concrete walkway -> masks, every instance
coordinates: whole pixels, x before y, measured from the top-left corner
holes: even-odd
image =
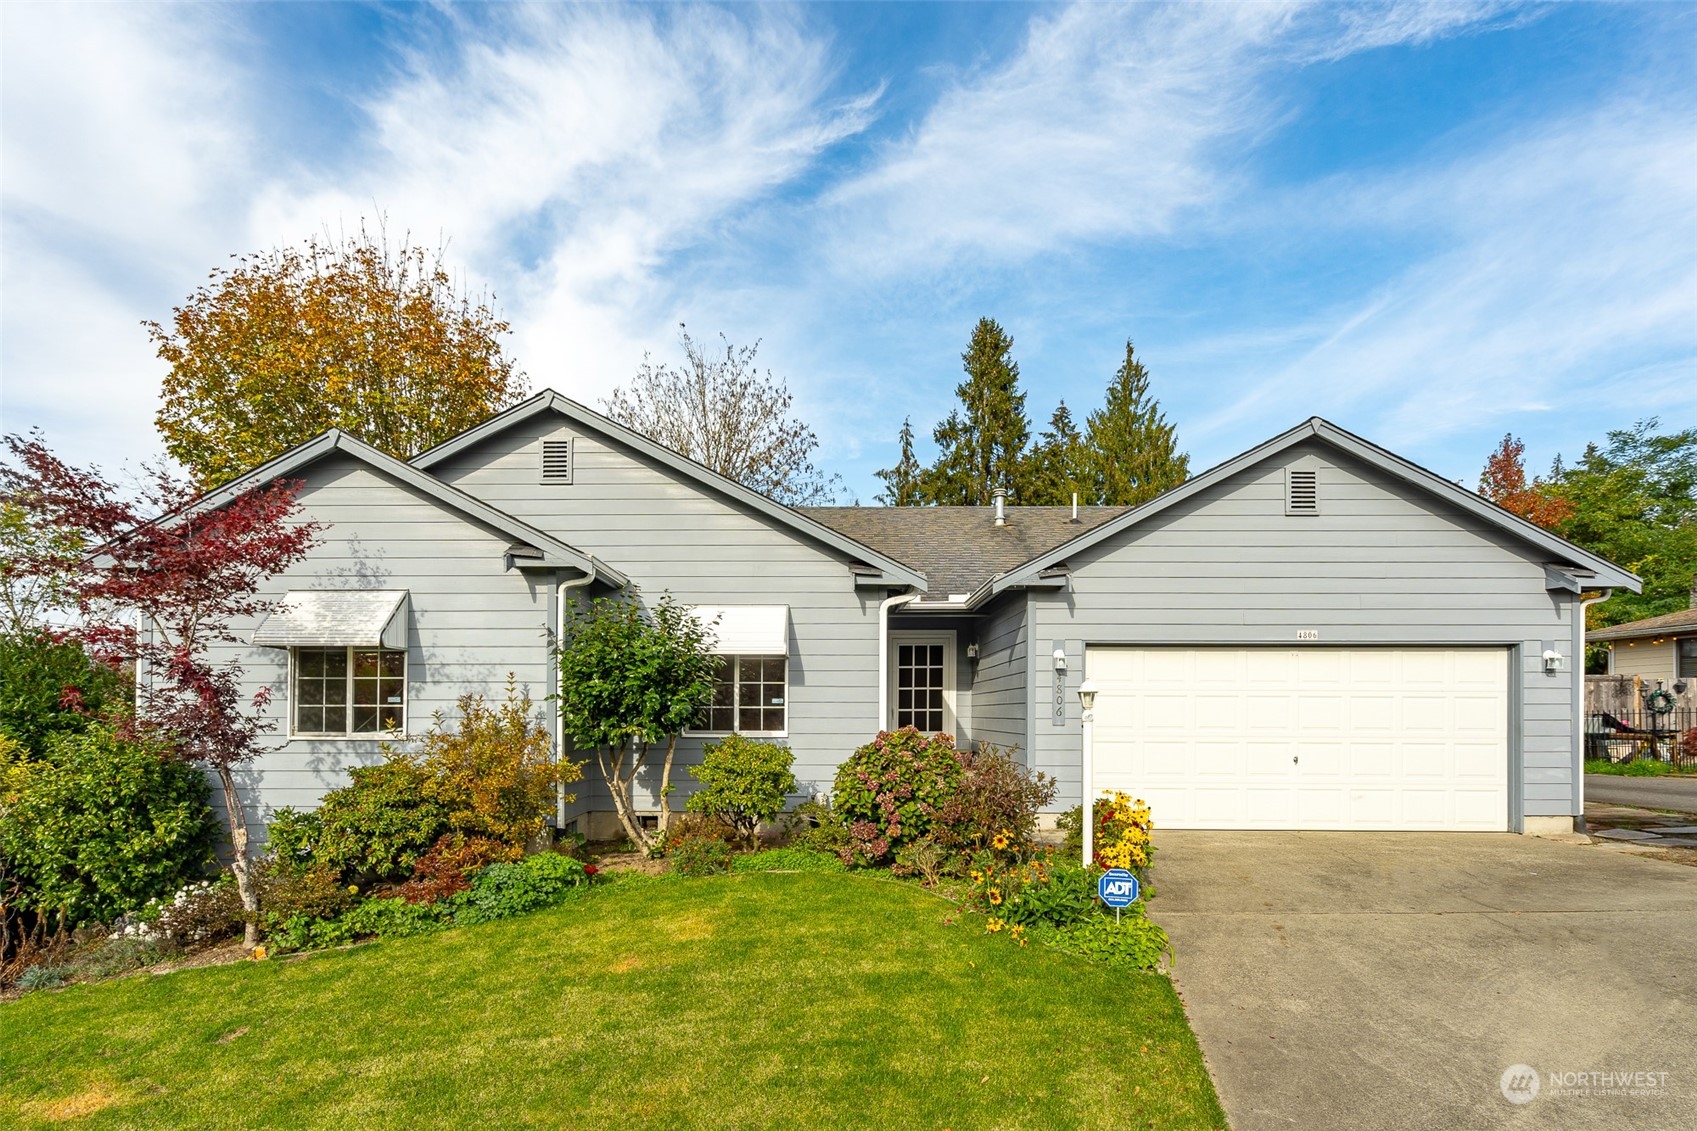
[[[1618,775],[1588,774],[1584,776],[1585,800],[1697,814],[1697,775],[1637,778]]]
[[[1159,832],[1151,916],[1168,930],[1178,950],[1175,977],[1235,1131],[1269,1128],[1382,1129],[1697,1127],[1697,1063],[1691,1054],[1697,1011],[1697,972],[1690,941],[1697,936],[1697,869],[1586,845],[1499,834]],[[1662,1095],[1559,1094],[1548,1074],[1623,1071],[1666,1073]],[[1537,1069],[1543,1093],[1522,1106],[1507,1103],[1499,1087],[1504,1071],[1517,1063]]]

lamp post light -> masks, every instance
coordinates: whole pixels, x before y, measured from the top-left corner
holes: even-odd
[[[1081,817],[1083,866],[1088,869],[1093,863],[1094,816],[1093,775],[1093,708],[1096,695],[1096,688],[1092,680],[1086,677],[1079,686],[1077,692],[1082,709],[1081,721],[1082,725],[1081,786],[1082,796]]]

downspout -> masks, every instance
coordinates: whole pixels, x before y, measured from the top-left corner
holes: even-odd
[[[879,606],[878,707],[877,731],[881,732],[888,729],[889,721],[888,703],[889,627],[889,616],[893,608],[917,600],[921,594],[910,593],[887,597]]]
[[[556,684],[556,754],[558,765],[565,762],[565,712],[559,684],[560,674],[558,650],[564,647],[567,595],[569,591],[588,587],[597,579],[596,560],[590,556],[588,572],[581,578],[559,582],[556,595],[557,613],[555,629],[556,653],[553,673]],[[556,784],[556,831],[563,831],[566,823],[566,791],[563,780]]]
[[[1584,815],[1584,741],[1585,723],[1583,697],[1585,673],[1585,636],[1588,607],[1611,598],[1613,589],[1605,588],[1600,590],[1598,596],[1586,599],[1581,596],[1575,618],[1573,650],[1573,770],[1577,787],[1578,812],[1574,816],[1574,831],[1585,832]]]

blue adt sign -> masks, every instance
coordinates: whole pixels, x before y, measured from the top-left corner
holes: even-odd
[[[1139,883],[1137,877],[1128,870],[1115,868],[1108,870],[1098,880],[1098,894],[1104,904],[1115,909],[1130,907],[1139,897]]]

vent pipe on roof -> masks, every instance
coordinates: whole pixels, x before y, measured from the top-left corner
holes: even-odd
[[[993,490],[992,494],[994,510],[994,526],[1004,526],[1006,521],[1004,508],[1006,495],[1006,489],[998,487]]]
[[[1071,521],[1075,523],[1078,521],[1078,494],[1075,490],[1072,494],[1072,504]]]

